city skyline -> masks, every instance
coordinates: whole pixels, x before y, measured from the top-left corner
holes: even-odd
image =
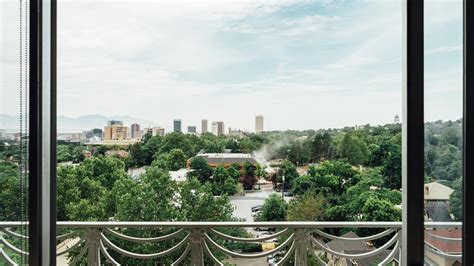
[[[112,7],[105,1],[75,3],[66,1],[59,4],[58,61],[58,115],[77,117],[93,112],[109,116],[124,114],[154,121],[169,130],[169,121],[177,117],[196,125],[205,116],[210,121],[224,120],[230,127],[252,130],[254,126],[253,115],[261,113],[265,114],[265,130],[336,128],[359,124],[382,124],[392,122],[394,114],[402,114],[401,59],[402,28],[401,1],[302,1],[286,0],[278,2],[240,1],[209,1],[205,3],[163,2],[145,2],[139,6],[131,2],[122,2]],[[426,28],[425,56],[426,76],[426,121],[456,119],[462,116],[462,6],[460,1],[427,1],[425,6]],[[11,23],[2,23],[1,55],[2,89],[0,113],[16,114],[18,110],[17,19],[14,15],[17,8],[15,1],[2,1],[2,19]],[[117,106],[126,106],[127,110],[118,110]]]

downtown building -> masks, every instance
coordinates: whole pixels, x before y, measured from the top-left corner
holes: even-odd
[[[133,123],[131,126],[131,138],[134,139],[140,139],[142,136],[140,126],[138,123]]]
[[[224,122],[222,121],[213,121],[212,124],[212,133],[215,135],[224,135],[225,133],[225,129]]]
[[[149,134],[153,136],[164,136],[165,134],[165,129],[161,127],[151,127],[149,128],[144,128],[144,134]]]
[[[107,126],[104,127],[103,135],[103,139],[106,140],[124,140],[129,139],[129,127],[125,126],[123,126],[123,121],[112,120],[108,122]]]
[[[197,129],[196,126],[188,126],[187,129],[187,133],[190,134],[195,134],[197,133]]]
[[[182,132],[182,120],[180,119],[175,119],[173,122],[173,132]]]
[[[201,122],[201,134],[204,134],[208,132],[208,121],[207,119],[203,119]]]
[[[264,120],[263,115],[257,115],[255,118],[255,133],[257,133],[258,134],[263,132],[264,130]]]

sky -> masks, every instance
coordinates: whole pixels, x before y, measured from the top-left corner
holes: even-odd
[[[73,117],[91,114],[113,115],[126,115],[154,121],[170,130],[174,119],[182,119],[184,126],[197,125],[199,131],[201,118],[211,121],[224,121],[227,127],[254,131],[255,115],[264,115],[265,130],[306,129],[330,128],[366,124],[383,124],[392,122],[395,115],[402,112],[402,0],[357,1],[333,0],[230,1],[223,0],[191,1],[122,1],[102,0],[88,1],[58,0],[58,114]],[[425,0],[425,117],[426,121],[456,119],[462,117],[462,0]],[[0,113],[18,114],[18,1],[1,0]]]

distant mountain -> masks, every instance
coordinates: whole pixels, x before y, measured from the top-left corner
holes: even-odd
[[[141,119],[129,116],[107,116],[95,114],[93,115],[88,115],[72,118],[73,117],[58,116],[57,123],[59,133],[64,133],[81,132],[85,130],[89,130],[93,128],[99,128],[103,129],[109,120],[121,120],[126,126],[130,126],[131,124],[135,122],[139,124],[143,127],[153,126],[157,126],[159,125],[155,122],[148,120]],[[10,132],[15,132],[19,130],[19,116],[15,115],[0,114],[0,129],[4,129]]]

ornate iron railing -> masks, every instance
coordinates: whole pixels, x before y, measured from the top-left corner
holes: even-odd
[[[320,255],[324,254],[347,259],[362,259],[377,255],[383,252],[388,255],[379,264],[386,264],[401,256],[401,238],[402,222],[396,222],[57,222],[58,230],[67,232],[57,237],[57,243],[63,243],[68,240],[70,245],[58,245],[57,256],[68,256],[68,263],[72,265],[78,264],[101,265],[101,259],[109,264],[120,265],[118,257],[152,261],[157,261],[164,258],[172,258],[171,265],[203,265],[212,264],[223,265],[222,261],[228,258],[248,259],[263,258],[270,256],[279,255],[275,265],[282,265],[287,262],[296,265],[307,265],[309,256],[324,266],[328,262]],[[12,254],[27,256],[28,252],[15,246],[14,241],[27,238],[15,230],[25,224],[18,222],[0,222],[0,257],[7,265],[16,265]],[[361,253],[351,254],[331,249],[326,243],[331,240],[352,241],[361,241],[365,243],[380,242],[377,246]],[[257,252],[247,253],[229,248],[229,243],[250,243],[257,244],[276,239],[282,240],[271,249]],[[256,238],[252,237],[246,238],[231,235],[224,230],[234,228],[275,228],[276,232]],[[358,229],[372,229],[374,234],[367,236],[354,238],[339,236],[336,232],[343,228]],[[130,250],[131,245],[145,245],[151,243],[166,243],[165,248],[157,252],[143,253],[137,253]],[[461,228],[461,223],[448,223],[426,222],[425,227],[430,229],[443,228]],[[442,257],[460,259],[460,254],[446,253],[426,242],[426,249]],[[127,234],[128,230],[138,230],[153,231],[157,236],[138,237]],[[461,239],[437,236],[432,234],[430,235],[444,241],[461,241]],[[124,241],[129,243],[122,248]]]

